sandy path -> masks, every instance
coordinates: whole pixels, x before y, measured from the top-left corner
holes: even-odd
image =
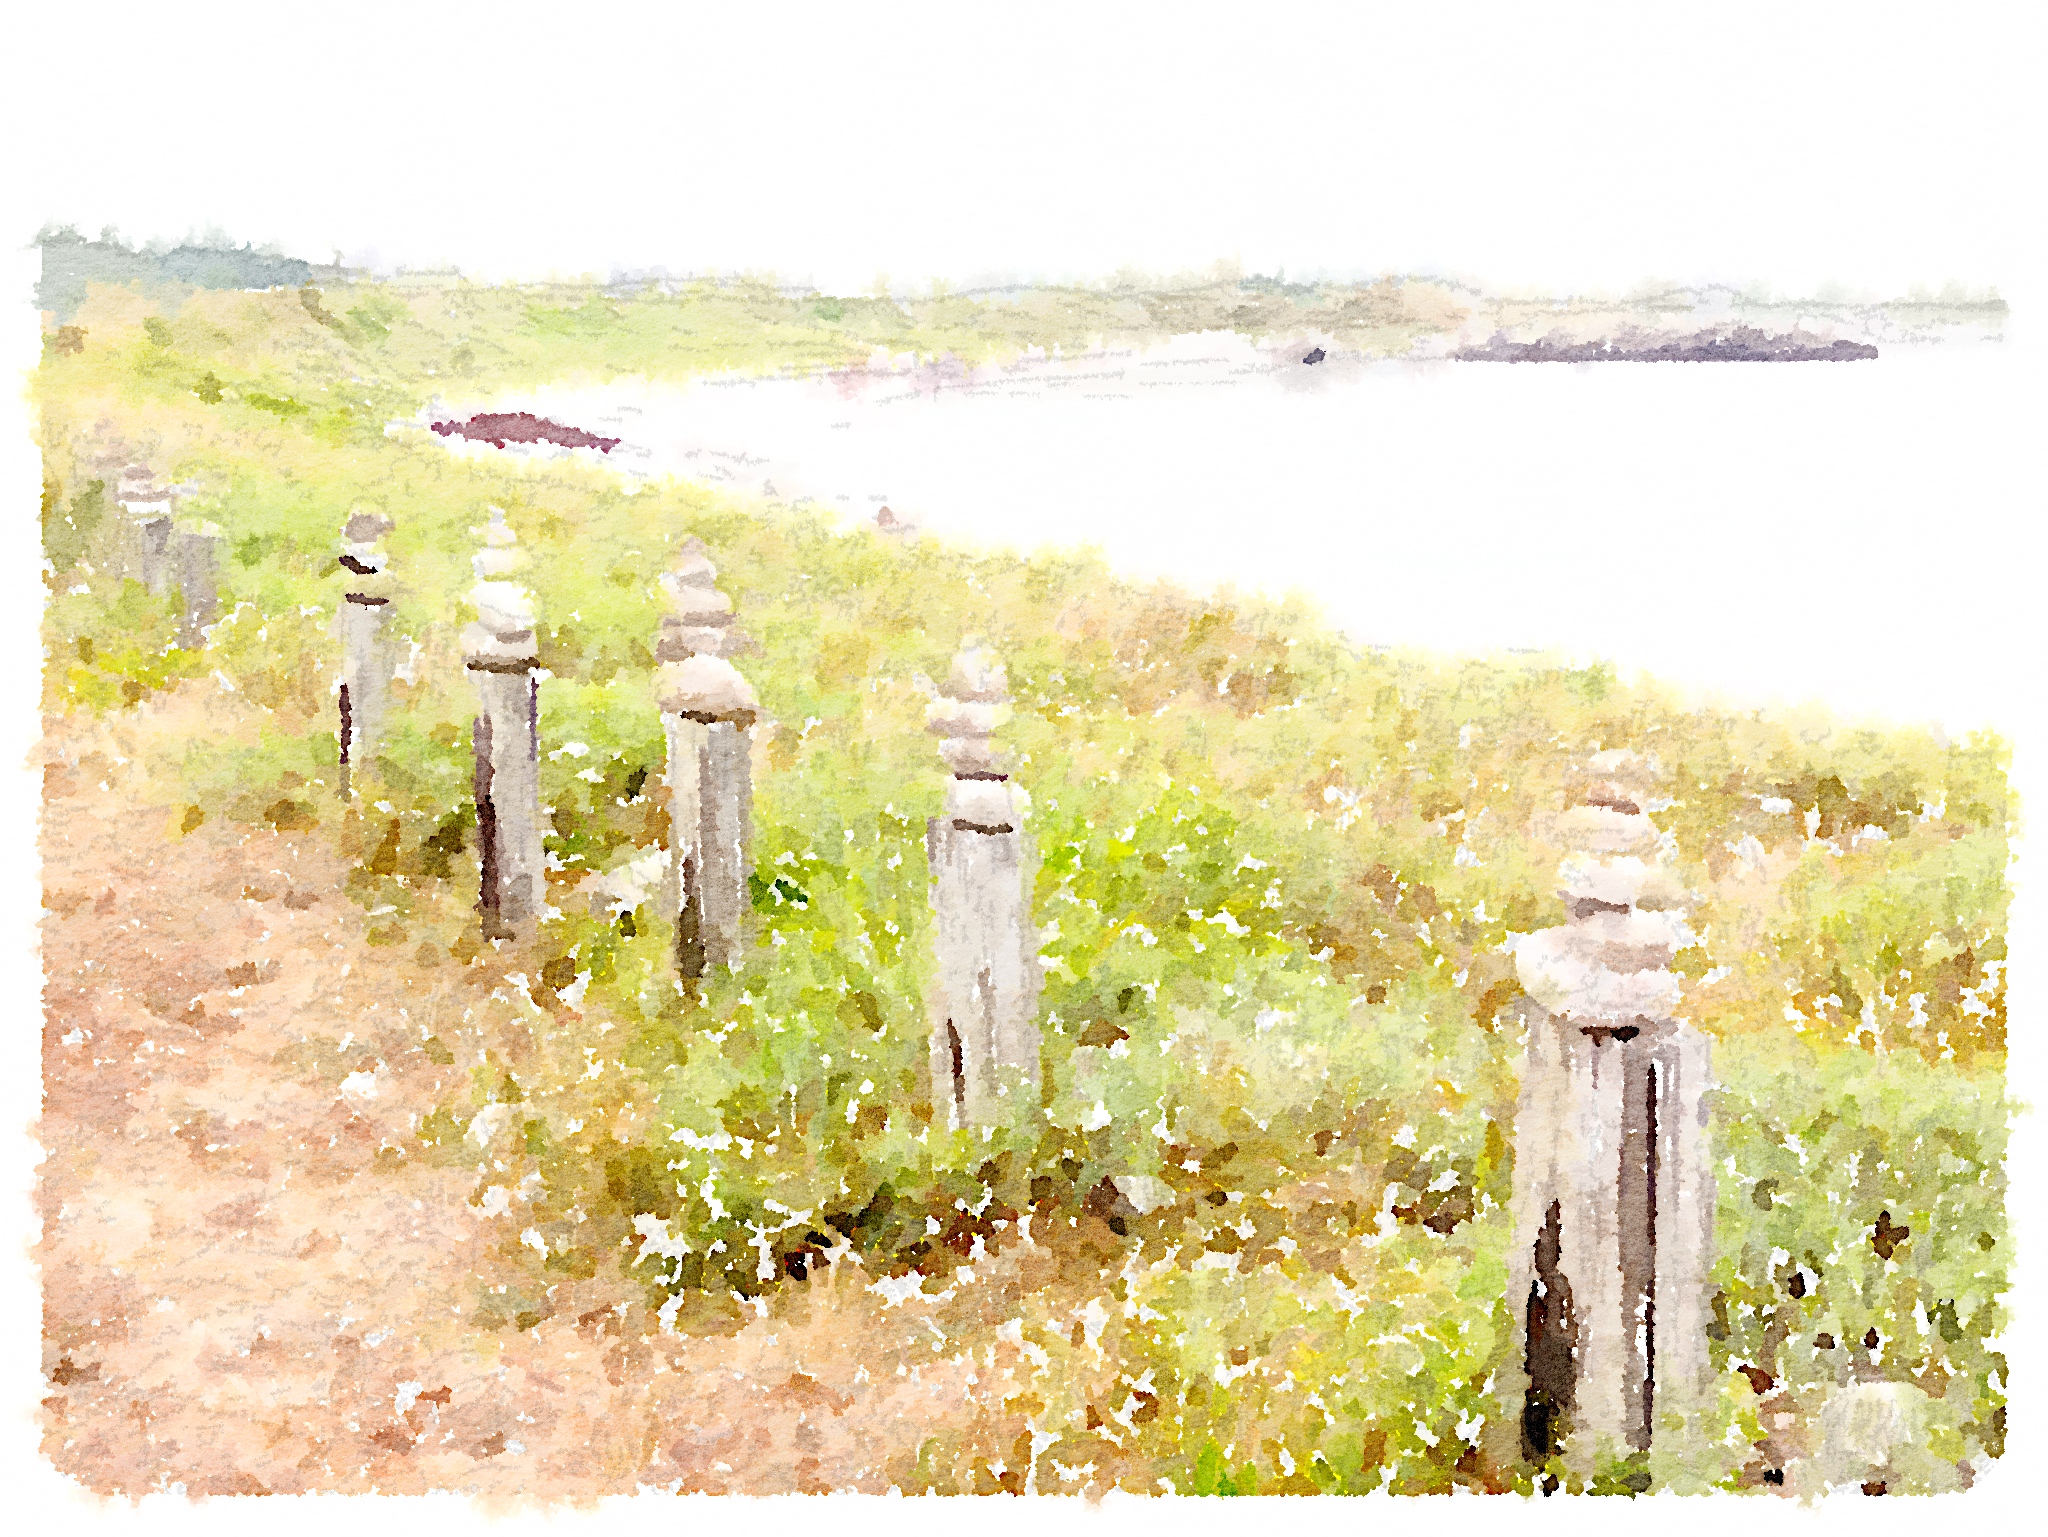
[[[472,1326],[478,1300],[513,1273],[503,1256],[517,1219],[485,1219],[471,1206],[474,1172],[400,1155],[410,1128],[460,1077],[421,1052],[415,1019],[452,1017],[477,996],[452,965],[422,969],[366,945],[364,914],[342,895],[343,866],[317,838],[209,823],[177,839],[170,807],[152,804],[136,761],[168,713],[202,706],[170,701],[159,714],[57,724],[47,738],[43,1232],[46,1455],[91,1489],[132,1495],[181,1483],[189,1493],[459,1489],[488,1498],[584,1498],[649,1486],[754,1492],[886,1488],[908,1475],[927,1434],[998,1447],[1002,1396],[1017,1392],[1013,1346],[956,1352],[963,1326],[987,1339],[1013,1291],[1000,1284],[963,1287],[951,1303],[887,1308],[848,1264],[782,1292],[769,1315],[722,1339],[664,1337],[615,1277],[562,1283],[553,1317],[526,1331]]]

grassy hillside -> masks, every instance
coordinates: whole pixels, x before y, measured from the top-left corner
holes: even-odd
[[[755,1299],[851,1247],[870,1271],[945,1276],[1028,1232],[1053,1266],[1009,1311],[1043,1361],[1029,1444],[996,1454],[937,1427],[916,1480],[962,1490],[1037,1462],[1041,1489],[1094,1460],[1093,1482],[1218,1491],[1527,1486],[1487,1385],[1513,1343],[1503,1267],[1519,1025],[1508,937],[1558,920],[1553,850],[1530,830],[1574,761],[1610,745],[1655,753],[1669,775],[1668,827],[1702,907],[1687,1006],[1717,1041],[1717,1406],[1621,1483],[1756,1485],[1833,1384],[1881,1377],[1921,1388],[1924,1427],[1893,1488],[1949,1488],[2002,1443],[2004,925],[2009,808],[2001,743],[1696,708],[1597,668],[1355,652],[1308,614],[1256,600],[1127,584],[1083,555],[984,555],[835,528],[811,514],[670,482],[629,494],[596,463],[459,458],[407,421],[448,378],[505,385],[588,374],[837,365],[885,348],[971,356],[1217,320],[1167,305],[796,300],[742,285],[628,297],[374,286],[192,295],[173,314],[129,291],[93,288],[34,381],[45,441],[46,711],[152,711],[174,690],[212,691],[215,730],[161,740],[167,840],[217,820],[315,831],[354,861],[352,887],[393,970],[452,966],[531,1003],[541,1046],[487,1053],[399,1156],[476,1166],[478,1203],[518,1189],[530,1281],[482,1324],[517,1330],[548,1316],[550,1278],[623,1265],[685,1332],[730,1328]],[[972,633],[1008,661],[1047,959],[1043,1112],[986,1140],[946,1132],[922,1075],[930,921],[922,830],[943,786],[918,687]],[[594,909],[587,881],[661,842],[661,733],[651,681],[658,573],[687,535],[704,538],[756,650],[738,659],[771,720],[757,730],[756,959],[688,991],[672,982],[659,915]],[[525,949],[477,940],[467,687],[456,646],[475,535],[495,505],[522,537],[541,614],[543,770],[555,917]],[[336,530],[356,505],[392,515],[398,629],[418,644],[383,753],[346,806],[335,792]],[[173,604],[120,579],[112,472],[138,457],[194,490],[181,509],[223,530],[222,615],[201,648],[180,648]],[[1438,299],[1389,288],[1357,334],[1398,339],[1442,320]],[[465,1128],[492,1103],[517,1131],[482,1155]],[[1105,1179],[1155,1178],[1172,1198],[1140,1214]]]

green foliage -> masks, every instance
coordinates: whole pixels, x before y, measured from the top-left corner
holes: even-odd
[[[1747,1380],[1747,1392],[1816,1407],[1830,1389],[1855,1381],[1911,1381],[1927,1393],[1933,1436],[1948,1472],[1968,1454],[1999,1454],[2007,1363],[1995,1344],[2006,1322],[2001,1299],[2010,1260],[2005,1222],[2007,1107],[1999,1071],[1964,1072],[1911,1055],[1879,1055],[1835,1045],[1750,1037],[1724,1045],[1717,1060],[1713,1128],[1719,1190],[1712,1346],[1716,1365]]]
[[[1779,1392],[1809,1421],[1829,1386],[1871,1377],[1918,1384],[1930,1401],[1918,1488],[2003,1443],[2005,858],[2011,817],[2001,745],[1703,709],[1597,668],[1355,652],[1296,609],[1127,584],[1079,556],[967,555],[667,482],[633,493],[584,463],[456,456],[414,423],[448,375],[476,387],[582,374],[841,365],[879,347],[978,356],[1196,321],[1254,325],[1330,295],[1031,296],[1014,303],[801,298],[738,282],[629,293],[379,287],[195,296],[170,318],[102,293],[79,313],[86,344],[48,349],[36,382],[46,425],[46,708],[160,712],[151,771],[186,832],[214,816],[332,839],[389,965],[458,964],[545,1019],[544,1050],[474,1066],[474,1090],[422,1121],[420,1152],[532,1195],[538,1284],[488,1303],[505,1328],[545,1317],[548,1280],[617,1263],[675,1320],[705,1324],[850,1248],[870,1272],[942,1277],[991,1251],[1044,1250],[1057,1275],[1017,1300],[1018,1340],[1037,1352],[1024,1449],[989,1458],[934,1436],[904,1479],[921,1488],[1104,1486],[1224,1493],[1527,1488],[1541,1472],[1501,1462],[1491,1377],[1515,1346],[1504,1289],[1519,990],[1504,941],[1560,917],[1541,822],[1568,765],[1603,745],[1655,752],[1673,801],[1657,812],[1703,905],[1683,964],[1695,1018],[1718,1036],[1716,1358],[1729,1388],[1700,1435],[1735,1448],[1601,1470],[1588,1487],[1620,1493],[1727,1478],[1772,1435],[1757,1406]],[[942,789],[921,687],[973,633],[1004,654],[1018,708],[1004,735],[1028,789],[1044,972],[1042,1094],[986,1138],[946,1131],[926,1080],[931,922],[923,835]],[[707,541],[755,651],[737,660],[759,695],[752,958],[687,989],[673,979],[670,932],[631,874],[668,837],[652,676],[658,576],[690,533]],[[523,952],[491,950],[476,938],[469,689],[458,662],[471,550],[492,506],[518,531],[539,608],[550,918]],[[393,516],[394,630],[415,645],[378,753],[340,803],[333,699],[338,525],[358,505]],[[108,477],[146,438],[222,531],[221,615],[198,648],[178,646],[173,606],[128,578]],[[1396,337],[1428,322],[1424,294],[1344,298],[1360,336]],[[519,1107],[482,1162],[466,1132],[489,1107]]]

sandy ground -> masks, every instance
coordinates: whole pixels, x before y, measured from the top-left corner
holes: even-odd
[[[46,741],[44,1113],[41,1187],[46,1456],[91,1490],[130,1495],[182,1485],[189,1494],[456,1489],[488,1499],[579,1499],[649,1488],[765,1493],[888,1488],[911,1475],[923,1439],[944,1426],[950,1446],[1010,1444],[1003,1398],[1022,1391],[1014,1346],[987,1343],[1016,1298],[1015,1265],[993,1264],[949,1301],[888,1306],[849,1263],[780,1292],[768,1315],[723,1338],[665,1336],[615,1277],[563,1283],[553,1317],[526,1331],[472,1327],[469,1316],[505,1270],[506,1221],[478,1214],[472,1170],[434,1167],[394,1151],[459,1072],[427,1060],[410,1021],[450,1008],[462,967],[408,968],[366,945],[364,913],[342,894],[343,865],[318,839],[210,823],[179,839],[172,808],[151,802],[138,765],[151,724],[148,710],[99,722],[56,723]]]

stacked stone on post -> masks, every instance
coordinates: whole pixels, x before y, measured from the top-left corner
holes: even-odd
[[[992,739],[1008,714],[1008,688],[1003,664],[988,650],[968,646],[955,657],[947,683],[930,708],[928,729],[942,737],[940,752],[951,771],[942,815],[928,821],[927,850],[936,920],[936,983],[931,1006],[930,1076],[953,1128],[990,1128],[1010,1115],[1036,1109],[1041,1039],[1037,1005],[1041,977],[1029,900],[1029,845],[1021,827],[1028,798],[1010,781],[1006,757]]]
[[[180,599],[177,645],[193,650],[203,643],[205,629],[216,618],[219,527],[207,521],[177,518],[175,505],[181,492],[192,489],[163,484],[148,464],[136,462],[121,469],[114,497],[123,514],[120,546],[122,574],[140,581],[154,596],[176,593]]]
[[[701,541],[692,536],[679,548],[677,565],[660,579],[670,602],[656,639],[657,691],[666,735],[668,807],[672,840],[664,906],[674,923],[674,954],[679,975],[693,979],[739,963],[743,954],[750,868],[752,728],[760,709],[750,686],[727,659],[742,643],[728,598],[715,587],[716,572]]]
[[[121,470],[115,500],[124,513],[123,574],[137,579],[153,594],[162,595],[168,591],[170,577],[168,556],[173,520],[174,490],[161,483],[147,464],[134,463]]]
[[[1683,916],[1693,901],[1676,874],[1669,843],[1644,812],[1656,779],[1655,764],[1633,753],[1607,750],[1591,757],[1556,831],[1569,852],[1560,869],[1568,922],[1526,936],[1515,950],[1519,980],[1532,1003],[1515,1129],[1515,1244],[1510,1256],[1510,1296],[1524,1344],[1521,1413],[1523,1452],[1539,1462],[1562,1450],[1581,1464],[1648,1449],[1661,1415],[1695,1406],[1707,1372],[1705,1298],[1714,1194],[1704,1131],[1710,1045],[1704,1033],[1675,1017],[1682,991],[1670,963],[1694,941]]]
[[[522,585],[506,579],[525,559],[500,509],[494,507],[483,535],[485,547],[472,558],[477,581],[468,595],[480,618],[462,632],[465,664],[481,696],[482,708],[473,725],[475,791],[481,871],[480,909],[486,938],[519,937],[542,910],[545,886],[538,773],[538,652],[532,596]]]
[[[389,517],[360,508],[353,510],[343,527],[338,563],[344,573],[344,592],[334,628],[341,647],[340,675],[337,689],[342,795],[349,797],[352,770],[370,760],[381,734],[394,667],[387,631],[392,593],[388,571],[389,559],[382,542],[396,526]]]

